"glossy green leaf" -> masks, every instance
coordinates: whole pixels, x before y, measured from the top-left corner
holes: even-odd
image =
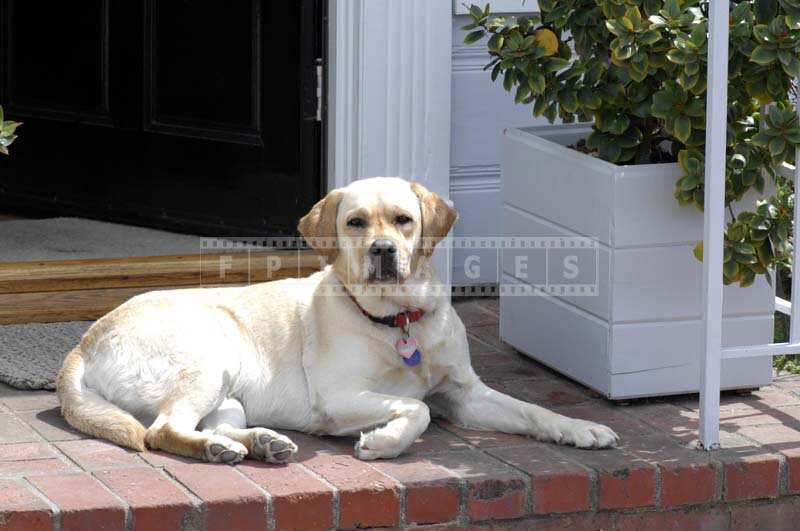
[[[485,35],[485,31],[481,29],[482,30],[476,30],[469,33],[465,36],[464,40],[465,44],[471,44],[476,42],[482,39]]]
[[[757,46],[753,51],[750,56],[750,60],[761,65],[767,65],[775,61],[777,57],[777,54],[775,50],[764,46]]]
[[[690,118],[687,116],[679,116],[675,121],[675,135],[680,141],[684,142],[688,141],[692,131]]]

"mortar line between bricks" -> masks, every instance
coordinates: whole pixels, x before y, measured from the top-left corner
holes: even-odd
[[[724,465],[718,460],[711,458],[710,462],[715,471],[714,476],[715,485],[713,502],[720,502],[723,500],[724,488]]]
[[[553,454],[585,471],[587,474],[589,486],[588,498],[589,506],[592,511],[598,511],[600,494],[600,471],[575,459],[570,456],[559,451],[559,446],[553,448],[547,447],[543,449],[549,453]],[[504,460],[498,456],[493,457],[526,474],[527,472]],[[529,474],[531,478],[530,485],[532,502],[535,502],[535,494],[533,491],[533,475]],[[506,448],[511,449],[515,448],[513,445],[493,448]]]
[[[18,412],[10,409],[10,415],[24,426],[26,427],[39,438],[39,442],[43,442],[55,448],[55,442],[66,442],[64,441],[51,441],[47,440],[45,436],[35,427],[20,416],[19,417]]]
[[[155,471],[187,496],[196,510],[193,515],[189,515],[188,522],[186,518],[182,523],[182,529],[188,530],[192,529],[205,529],[206,509],[204,502],[197,496],[193,493],[175,477],[170,474],[165,468],[159,468],[153,467]],[[201,521],[196,522],[199,526],[191,526],[187,527],[187,523],[191,522],[196,515]]]
[[[455,523],[464,524],[468,523],[467,505],[468,499],[467,488],[467,482],[445,467],[440,467],[443,471],[455,481],[456,486],[459,493],[459,503],[458,514]],[[395,483],[399,485],[401,490],[400,507],[400,526],[407,526],[406,518],[407,498],[407,489],[404,483],[387,472],[384,472],[373,467],[370,463],[364,462],[374,470],[387,477]],[[440,453],[445,453],[450,450],[444,450],[427,452],[423,455],[434,455]],[[428,524],[431,526],[437,526],[441,527],[442,523]],[[474,449],[478,449],[466,441],[463,441]],[[451,432],[442,427],[437,424],[440,428],[449,433]],[[464,440],[456,434],[452,434],[460,439]],[[426,527],[414,525],[416,527]]]
[[[786,496],[789,492],[789,465],[788,458],[782,454],[779,454],[779,473],[778,498]]]
[[[759,448],[764,448],[773,452],[778,458],[778,497],[782,497],[789,493],[789,459],[773,444],[764,444],[742,433],[737,432],[736,435],[747,441],[753,442]],[[785,426],[787,424],[781,424]]]
[[[525,499],[524,506],[527,511],[528,517],[533,516],[533,484],[532,475],[505,461],[499,457],[489,453],[488,449],[496,449],[501,447],[480,448],[476,447],[477,450],[493,460],[499,461],[509,466],[516,471],[521,472],[525,486]],[[465,479],[464,484],[463,494],[464,502],[463,511],[465,522],[469,522],[469,516],[467,511],[468,495],[468,487]]]
[[[38,439],[36,442],[44,443],[46,445],[57,450],[58,453],[62,453],[55,446],[55,441],[50,441],[45,438],[37,429],[27,422],[14,411],[9,408],[8,414],[14,419],[19,422],[25,427],[29,429]],[[59,442],[64,442],[62,441],[56,441]]]
[[[597,511],[599,507],[600,491],[601,490],[600,485],[599,472],[593,469],[589,469],[588,475],[589,479],[589,491],[588,496],[589,508],[593,511]]]
[[[341,506],[340,489],[331,483],[323,476],[301,463],[297,463],[297,465],[308,473],[313,477],[317,479],[332,489],[333,494],[331,507],[332,513],[332,519],[333,529],[337,529],[339,528],[341,513]]]
[[[756,440],[744,434],[737,432],[736,435],[753,444],[757,448],[769,450],[771,455],[775,456],[778,461],[778,495],[773,499],[778,499],[784,497],[788,492],[788,458],[770,444],[763,444]],[[725,462],[719,461],[723,469],[723,484],[724,482],[724,470]],[[714,453],[712,450],[712,460]],[[724,483],[723,490],[724,492]]]
[[[546,453],[554,454],[560,458],[586,471],[590,478],[590,484],[593,479],[597,479],[600,471],[595,469],[568,455],[559,451],[559,445],[549,445],[549,446],[542,448]],[[489,454],[492,458],[499,460],[531,477],[532,479],[533,475],[518,467],[517,467],[512,463],[504,460],[502,457]],[[504,445],[488,448],[492,450],[513,449],[520,447],[517,445]],[[541,442],[533,439],[534,442]],[[541,443],[545,445],[549,443]]]
[[[274,531],[276,526],[276,522],[274,514],[274,497],[264,488],[238,469],[238,467],[235,466],[231,467],[235,474],[236,474],[252,485],[260,492],[264,495],[266,501],[265,506],[265,515],[267,523],[267,527],[268,531]]]
[[[52,520],[53,522],[53,531],[61,531],[62,524],[61,519],[62,516],[61,511],[57,504],[49,499],[42,491],[26,478],[21,479],[29,488],[29,490],[47,504],[50,508],[53,514]]]
[[[399,525],[404,526],[403,522],[405,517],[405,502],[406,490],[403,483],[373,466],[370,462],[362,461],[361,462],[371,469],[387,479],[397,488],[399,496],[398,497],[398,509],[400,514],[398,516]],[[339,525],[339,519],[335,522]]]
[[[56,455],[60,457],[62,461],[73,464],[80,470],[85,472],[89,472],[74,459],[67,454],[59,448],[56,444],[48,442],[48,446],[49,445]]]
[[[533,474],[532,474],[508,461],[499,456],[486,453],[491,457],[505,464],[523,475],[526,480],[526,487],[525,500],[524,504],[527,515],[534,515],[534,497],[535,495],[533,491]],[[493,447],[493,449],[502,448],[504,447]],[[514,447],[505,447],[509,449]]]
[[[91,470],[85,467],[75,459],[61,449],[58,445],[60,443],[71,442],[73,441],[57,441],[53,442],[45,441],[48,446],[52,448],[52,449],[62,461],[68,464],[73,464],[81,471],[94,475],[94,471],[99,471],[104,469]],[[114,469],[121,469],[136,468],[145,466],[149,468],[151,466],[141,457],[139,452],[137,452],[129,455],[134,455],[138,462],[138,464],[127,464],[120,466],[115,466]],[[104,439],[85,439],[85,441],[89,441],[100,440],[105,442],[109,442]],[[119,448],[124,448],[113,443],[109,443]]]
[[[466,525],[469,521],[468,508],[468,488],[466,479],[462,478],[457,478],[457,482],[459,493],[459,506],[457,519],[457,523]]]
[[[408,489],[404,482],[395,477],[390,472],[382,472],[391,479],[401,485],[402,493],[403,494],[400,501],[400,511],[401,509],[400,522],[400,526],[408,526],[407,517],[407,503]],[[433,464],[439,468],[454,481],[459,492],[459,516],[461,511],[461,493],[460,479],[457,475],[447,468],[434,463]],[[425,524],[427,525],[439,526],[446,525],[445,521],[440,523],[430,524]],[[412,524],[416,527],[424,527],[416,524]],[[431,452],[424,455],[429,455],[434,452]],[[455,522],[458,522],[458,514]]]
[[[133,512],[128,502],[118,495],[92,472],[88,472],[89,476],[93,478],[101,487],[115,499],[120,502],[124,509],[124,527],[125,531],[133,531]]]
[[[31,425],[29,424],[12,410],[10,410],[10,416],[29,429],[37,439],[35,442],[42,444],[52,451],[56,458],[68,465],[73,465],[80,471],[89,472],[59,448],[55,443],[58,442],[66,442],[64,441],[49,441]]]
[[[656,508],[663,509],[662,492],[662,468],[659,463],[655,463],[654,468],[654,505]]]
[[[407,497],[408,491],[406,487],[403,483],[391,478],[393,480],[397,482],[399,486],[399,506],[398,525],[402,528],[407,527],[406,517],[407,505]]]

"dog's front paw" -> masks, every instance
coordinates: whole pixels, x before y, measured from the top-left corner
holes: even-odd
[[[245,446],[227,437],[218,435],[211,435],[205,443],[204,452],[204,456],[206,461],[214,463],[224,463],[232,465],[238,463],[244,459],[248,452]]]
[[[362,460],[372,460],[386,458],[393,458],[398,456],[406,449],[392,437],[374,430],[374,431],[362,434],[355,446],[355,456]]]
[[[297,451],[298,447],[287,437],[271,430],[264,428],[252,428],[252,435],[253,439],[252,446],[254,456],[269,463],[282,464],[288,462]]]
[[[610,428],[604,425],[588,421],[576,419],[567,419],[561,430],[561,438],[555,442],[572,445],[578,448],[592,448],[597,449],[615,447],[619,441],[619,436]]]

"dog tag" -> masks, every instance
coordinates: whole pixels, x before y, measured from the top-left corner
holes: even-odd
[[[421,360],[421,354],[419,350],[418,349],[414,351],[414,353],[408,358],[404,358],[404,363],[408,366],[414,366],[419,364]]]
[[[421,359],[421,353],[418,348],[418,343],[413,337],[409,336],[398,340],[395,346],[398,353],[403,359],[404,363],[408,366],[414,366],[420,363]]]
[[[395,346],[398,354],[406,360],[410,359],[414,354],[417,350],[418,346],[417,341],[412,337],[405,337],[407,338],[402,338],[397,341]]]

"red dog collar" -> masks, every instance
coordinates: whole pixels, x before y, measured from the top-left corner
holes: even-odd
[[[421,309],[403,312],[393,315],[378,317],[371,314],[363,308],[349,290],[346,290],[350,298],[355,304],[364,316],[376,323],[395,328],[400,328],[405,330],[408,324],[417,322],[424,316],[425,311]]]

